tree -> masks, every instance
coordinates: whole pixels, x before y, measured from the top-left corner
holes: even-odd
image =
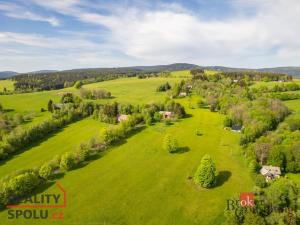
[[[265,162],[268,156],[270,150],[272,146],[270,143],[257,143],[255,146],[255,152],[258,159],[260,163],[260,165],[263,165]]]
[[[270,165],[277,166],[283,168],[284,164],[285,157],[284,156],[284,155],[279,147],[277,147],[273,148],[270,152],[269,156],[268,157],[268,164]]]
[[[164,139],[163,146],[165,150],[171,153],[173,153],[177,151],[178,149],[178,143],[176,139],[172,138],[170,134],[167,134]]]
[[[60,168],[64,170],[68,170],[67,171],[73,168],[75,165],[76,164],[74,155],[71,153],[68,152],[64,154],[61,159],[60,164]]]
[[[3,109],[3,107],[1,103],[0,104],[0,111],[4,110]]]
[[[53,112],[54,106],[53,105],[53,101],[50,99],[48,103],[48,110],[49,112]]]
[[[52,166],[50,164],[46,163],[47,164],[42,165],[39,170],[39,176],[47,180],[52,174],[53,170]]]
[[[258,215],[257,215],[250,211],[247,211],[245,215],[245,216],[244,220],[243,225],[264,225],[266,224],[263,218]]]
[[[76,81],[76,84],[75,82],[74,86],[76,89],[80,89],[83,85],[83,82],[81,81]]]
[[[202,157],[200,165],[198,168],[194,176],[194,179],[195,183],[200,185],[205,188],[209,188],[213,187],[216,183],[216,169],[215,164],[212,159],[210,155],[207,154]]]

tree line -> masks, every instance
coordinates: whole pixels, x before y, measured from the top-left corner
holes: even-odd
[[[89,83],[98,82],[115,79],[122,77],[133,77],[146,74],[145,72],[137,69],[129,68],[113,68],[109,69],[90,69],[62,71],[58,72],[48,73],[35,73],[37,74],[30,73],[17,75],[10,78],[15,81],[14,85],[16,91],[38,91],[45,90],[60,89],[73,86],[78,81],[83,81],[83,83]]]

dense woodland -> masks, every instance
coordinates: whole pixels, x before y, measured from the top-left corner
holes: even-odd
[[[203,69],[194,69],[190,71],[193,79],[212,81],[220,80],[223,78],[230,78],[233,80],[239,81],[244,79],[246,81],[266,81],[264,82],[273,81],[287,81],[292,80],[292,76],[291,75],[275,73],[265,72],[244,71],[232,72],[218,72],[211,74],[207,75]]]
[[[296,214],[297,208],[298,190],[295,184],[291,181],[283,178],[270,182],[266,182],[265,178],[258,173],[262,165],[271,165],[280,167],[283,174],[288,173],[300,173],[300,119],[299,114],[292,114],[281,100],[297,99],[298,94],[290,93],[285,92],[299,90],[299,85],[295,83],[280,83],[271,87],[263,86],[255,88],[251,87],[253,81],[287,81],[292,79],[288,76],[279,74],[273,74],[263,73],[259,74],[246,72],[226,73],[209,75],[202,73],[205,71],[197,70],[192,72],[193,78],[192,83],[195,91],[200,97],[198,104],[199,107],[207,107],[212,111],[216,111],[226,115],[224,122],[225,128],[240,127],[241,131],[240,145],[242,146],[252,175],[256,185],[255,194],[255,207],[243,207],[239,206],[233,211],[225,211],[225,215],[226,219],[225,224],[230,225],[254,224],[258,225],[271,224],[299,224],[299,219]],[[233,197],[233,199],[238,199],[238,197]]]
[[[15,91],[36,91],[56,89],[73,86],[75,82],[80,80],[86,83],[97,82],[114,79],[122,77],[145,76],[145,72],[137,69],[123,68],[115,68],[110,69],[96,69],[74,70],[56,72],[44,74],[23,74],[12,77],[15,82]]]

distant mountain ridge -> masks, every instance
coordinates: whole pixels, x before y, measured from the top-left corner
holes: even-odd
[[[10,77],[19,74],[17,72],[11,71],[1,71],[0,74],[0,79],[2,79]]]
[[[135,71],[154,72],[169,71],[188,70],[198,68],[212,70],[231,72],[240,71],[253,71],[264,72],[283,73],[288,74],[293,76],[300,77],[300,67],[294,67],[290,66],[286,67],[262,68],[255,69],[243,68],[236,68],[220,66],[200,66],[195,64],[183,63],[176,63],[172,64],[165,65],[143,66],[122,67],[100,68],[85,68],[66,70],[59,71],[57,70],[43,70],[25,73],[19,73],[11,71],[6,71],[0,72],[0,79],[1,79],[23,74],[43,74],[59,72],[70,71],[99,71],[103,72],[118,71]]]

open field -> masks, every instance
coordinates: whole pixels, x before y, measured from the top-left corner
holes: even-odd
[[[291,83],[296,82],[294,83],[300,84],[300,79],[293,79],[293,81],[291,82],[278,82],[274,81],[268,82],[261,82],[263,81],[256,82],[250,87],[254,88],[253,87],[255,88],[262,87],[262,86],[267,87],[269,88],[274,86],[277,85],[286,84],[284,85]]]
[[[168,81],[171,86],[176,82],[178,82],[182,79],[176,78],[149,78],[145,79],[131,78],[125,78],[123,79],[111,80],[111,81],[95,83],[84,85],[83,88],[90,89],[105,89],[111,92],[113,97],[112,99],[98,100],[99,102],[118,101],[116,102],[126,103],[139,104],[159,101],[163,101],[166,96],[166,92],[156,92],[156,88],[160,85]]]
[[[181,78],[191,78],[190,70],[184,70],[182,71],[172,71],[171,74],[172,77]]]
[[[0,91],[1,93],[4,89],[5,88],[8,90],[14,90],[14,82],[10,80],[0,80]]]
[[[57,133],[49,136],[46,140],[42,140],[42,142],[25,151],[21,153],[16,155],[12,158],[0,163],[0,178],[17,170],[24,169],[32,168],[40,165],[50,160],[57,154],[62,154],[65,152],[75,150],[82,143],[87,141],[91,138],[98,135],[103,127],[106,125],[98,121],[88,118],[67,126]]]
[[[160,85],[168,81],[171,85],[182,80],[178,78],[150,78],[146,79],[130,78],[125,78],[103,82],[89,84],[82,87],[89,89],[105,89],[111,92],[114,98],[109,100],[100,100],[100,102],[115,101],[127,103],[129,102],[134,104],[141,103],[147,103],[153,101],[164,100],[166,94],[156,92],[156,88]],[[71,88],[66,88],[64,89],[56,90],[39,92],[10,95],[4,95],[0,96],[0,102],[4,108],[8,109],[12,109],[17,112],[40,112],[41,108],[47,109],[47,104],[50,98],[57,103],[61,97],[57,93],[64,92],[73,92],[78,93],[78,90]]]
[[[217,113],[213,113],[205,109],[188,109],[186,99],[180,101],[185,104],[191,117],[187,118],[168,126],[162,123],[146,128],[128,139],[125,143],[115,147],[101,158],[94,161],[85,167],[70,172],[58,180],[67,192],[68,200],[67,208],[63,210],[65,214],[64,224],[126,224],[130,225],[141,224],[220,224],[223,219],[223,212],[226,205],[226,200],[236,193],[251,191],[253,186],[249,173],[241,158],[238,143],[239,134],[224,130],[222,126],[223,116]],[[196,187],[190,179],[193,175],[204,153],[209,153],[214,159],[220,175],[218,186],[210,190]],[[162,149],[163,138],[166,133],[170,133],[178,139],[183,152],[174,154],[170,154]],[[45,142],[46,146],[39,150],[51,149],[50,151],[62,152],[66,150],[60,150],[56,148],[64,148],[65,143],[68,139],[62,136],[60,140],[53,137]],[[6,220],[7,212],[3,210],[0,214],[1,224],[28,224],[28,220]],[[81,126],[82,132],[75,132],[81,134],[90,130],[91,123],[99,123],[90,121],[89,126],[79,125],[82,121],[73,125]],[[45,189],[43,193],[57,193],[57,187],[53,185]],[[33,157],[38,149],[27,151],[32,157],[27,157],[27,161],[35,161]],[[30,224],[41,224],[39,220],[30,220]],[[196,128],[202,132],[201,137],[195,134]],[[52,220],[46,220],[42,224],[54,224]],[[37,155],[37,160],[42,161]]]

